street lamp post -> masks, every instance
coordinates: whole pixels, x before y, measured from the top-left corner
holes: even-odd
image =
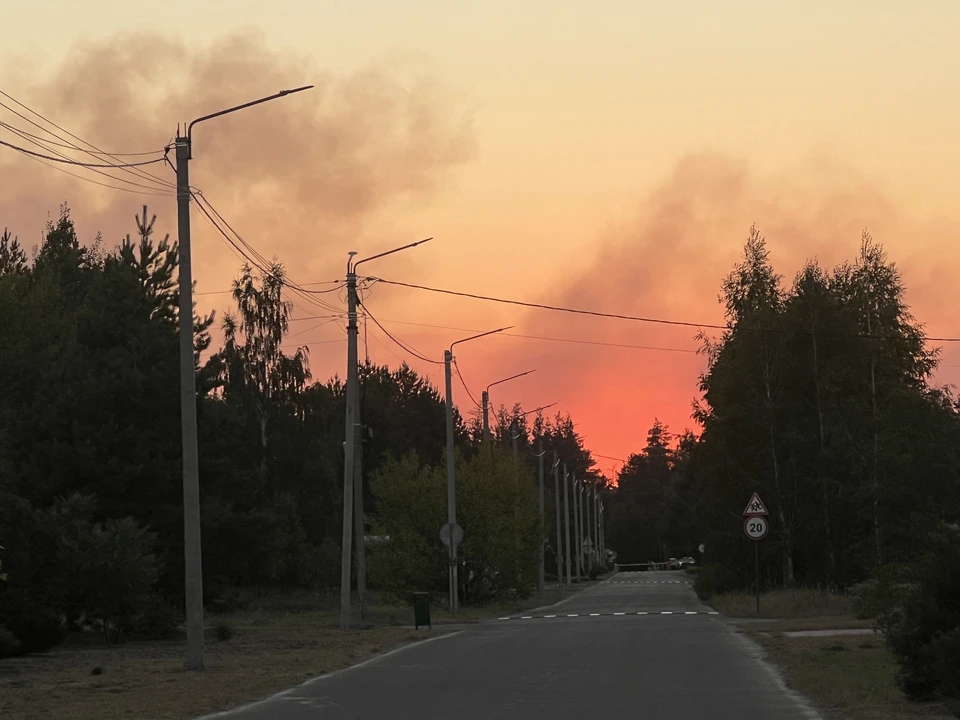
[[[456,613],[458,609],[458,573],[457,560],[458,554],[457,539],[455,534],[456,522],[455,458],[453,422],[452,376],[453,346],[512,329],[512,325],[454,341],[444,353],[446,413],[447,465],[447,500],[448,512],[450,566],[449,575],[449,601],[451,613]]]
[[[427,238],[354,262],[353,258],[358,253],[351,251],[348,256],[346,279],[347,291],[348,317],[347,331],[348,341],[347,361],[344,482],[343,487],[343,516],[341,566],[340,626],[346,628],[350,626],[351,614],[351,541],[357,545],[354,549],[357,565],[357,589],[362,618],[365,606],[366,568],[362,468],[362,423],[359,406],[357,295],[357,269],[361,264],[421,245],[433,239]]]
[[[483,432],[483,437],[482,439],[485,444],[489,442],[489,392],[492,387],[529,374],[536,372],[536,368],[497,381],[488,385],[482,393]]]
[[[561,548],[561,526],[560,503],[559,472],[560,460],[555,449],[553,455],[554,458],[552,467],[554,480],[555,510],[556,528],[556,549],[557,581],[559,589],[563,587],[562,561],[563,554]]]
[[[193,309],[193,288],[191,248],[189,162],[192,157],[192,129],[198,123],[312,88],[312,85],[288,90],[197,118],[187,125],[185,136],[180,136],[179,129],[175,140],[178,218],[179,264],[179,333],[183,491],[186,632],[187,638],[185,665],[190,670],[204,670],[204,646],[202,564],[196,398]]]

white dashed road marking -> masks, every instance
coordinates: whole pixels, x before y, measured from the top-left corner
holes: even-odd
[[[583,615],[575,613],[564,616],[570,618],[585,617],[608,617],[615,616],[619,617],[630,615],[646,616],[651,613],[648,611],[640,611],[634,612],[621,611],[617,612],[607,612],[583,614]],[[701,615],[717,616],[720,613],[716,611],[655,611],[654,614],[671,616],[676,615],[692,616]],[[498,621],[544,619],[554,619],[559,616],[555,614],[547,614],[549,615],[525,616],[510,616],[498,618]]]

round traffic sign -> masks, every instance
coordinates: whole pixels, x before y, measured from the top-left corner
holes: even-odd
[[[762,516],[753,516],[746,519],[744,523],[744,532],[751,540],[761,540],[768,534],[769,526],[767,519]]]
[[[445,546],[450,547],[452,538],[454,545],[459,546],[463,539],[463,528],[457,524],[453,524],[447,523],[440,529],[440,537],[441,541]]]

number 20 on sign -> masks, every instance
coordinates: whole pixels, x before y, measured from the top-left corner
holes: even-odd
[[[761,540],[768,534],[769,526],[767,519],[762,516],[747,517],[744,523],[744,530],[747,537],[753,540]]]

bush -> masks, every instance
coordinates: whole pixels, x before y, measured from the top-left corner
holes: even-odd
[[[131,627],[131,633],[147,640],[169,640],[177,637],[183,618],[181,612],[172,606],[159,596],[152,596],[146,603],[144,609],[135,618]]]
[[[224,642],[229,640],[234,636],[235,632],[234,626],[230,623],[224,620],[219,620],[215,626],[215,635],[218,641]]]
[[[4,626],[18,640],[20,653],[42,652],[60,644],[64,637],[65,629],[60,613],[21,592],[8,592],[4,594],[0,614],[5,617]]]
[[[929,536],[926,551],[910,572],[910,582],[900,583],[900,599],[884,609],[878,618],[878,625],[900,666],[898,681],[905,693],[913,699],[929,699],[937,695],[960,696],[960,618],[960,545],[960,534],[945,527]]]
[[[700,566],[695,578],[694,590],[701,601],[708,601],[714,594],[727,592],[735,588],[734,576],[726,567],[717,563],[708,563]]]
[[[0,628],[0,659],[11,657],[18,655],[20,651],[20,642],[14,634],[5,628]]]
[[[913,590],[910,578],[910,567],[899,564],[891,564],[877,569],[875,576],[853,587],[851,593],[856,616],[861,619],[875,619],[902,606]]]
[[[118,642],[123,629],[131,627],[135,618],[150,598],[159,573],[157,557],[153,552],[154,536],[130,517],[111,519],[102,524],[81,522],[73,523],[69,532],[63,534],[57,559],[63,570],[64,593],[73,608],[84,610],[90,618],[100,621],[108,644]]]

